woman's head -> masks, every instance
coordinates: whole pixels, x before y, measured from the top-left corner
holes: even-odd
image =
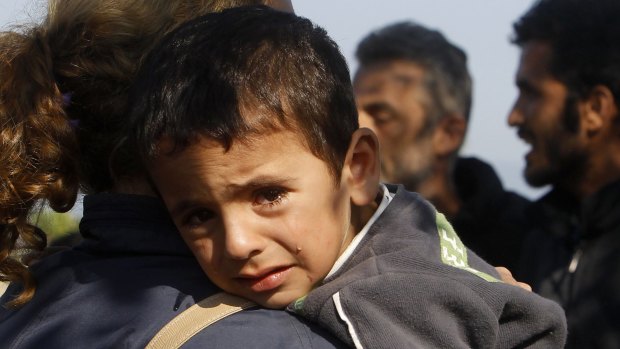
[[[252,0],[49,0],[47,15],[42,23],[29,27],[22,27],[0,34],[0,217],[0,280],[24,282],[25,291],[13,303],[20,304],[32,297],[33,284],[25,268],[14,255],[17,240],[23,250],[38,251],[45,247],[45,236],[27,223],[27,216],[37,201],[46,200],[55,211],[66,211],[72,207],[80,187],[89,193],[113,190],[117,179],[140,176],[140,169],[123,152],[116,149],[125,121],[125,110],[129,102],[127,92],[142,60],[159,38],[182,22],[200,15],[230,7],[274,2],[275,7],[291,5],[286,1]],[[111,153],[119,154],[115,158],[115,174],[110,169]]]

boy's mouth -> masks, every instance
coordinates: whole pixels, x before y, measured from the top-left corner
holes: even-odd
[[[238,281],[247,287],[254,292],[264,292],[272,290],[280,286],[285,280],[288,273],[292,268],[292,266],[287,266],[270,270],[264,273],[254,276],[246,276],[237,278]]]

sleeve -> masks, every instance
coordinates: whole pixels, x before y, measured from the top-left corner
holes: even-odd
[[[334,295],[321,311],[320,322],[327,325],[337,336],[358,348],[492,348],[499,335],[499,324],[493,311],[482,301],[478,295],[457,284],[450,284],[434,275],[418,274],[414,281],[409,275],[383,275],[351,284]]]
[[[486,283],[488,288],[475,290],[457,280],[430,273],[418,273],[413,278],[411,274],[394,274],[377,276],[350,284],[333,295],[331,300],[322,307],[317,320],[343,341],[356,348],[512,348],[517,347],[540,348],[563,348],[566,335],[565,317],[559,306],[534,294],[506,284],[490,283],[481,279],[479,283]]]
[[[518,287],[501,283],[495,286],[507,290],[507,297],[498,320],[500,327],[498,347],[505,348],[530,348],[535,349],[558,348],[564,348],[567,335],[567,325],[564,311],[558,303],[542,297],[532,292],[526,291]]]

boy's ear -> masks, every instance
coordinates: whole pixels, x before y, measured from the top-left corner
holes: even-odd
[[[379,143],[377,138],[373,131],[367,128],[360,128],[354,132],[345,160],[343,171],[343,180],[348,183],[351,193],[351,199],[354,205],[360,206],[364,206],[373,202],[377,194],[379,186],[380,174]]]
[[[450,113],[439,120],[434,132],[432,141],[435,154],[438,158],[450,156],[457,152],[463,143],[467,129],[467,122],[464,116],[457,113]]]

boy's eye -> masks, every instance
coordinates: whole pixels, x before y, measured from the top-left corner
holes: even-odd
[[[205,209],[201,209],[193,212],[186,218],[185,223],[191,227],[194,227],[199,226],[203,224],[215,216],[211,211]]]
[[[284,189],[280,188],[267,188],[269,189],[264,189],[257,192],[255,196],[254,203],[256,205],[262,205],[273,206],[281,203],[286,197],[286,193],[287,193]]]

